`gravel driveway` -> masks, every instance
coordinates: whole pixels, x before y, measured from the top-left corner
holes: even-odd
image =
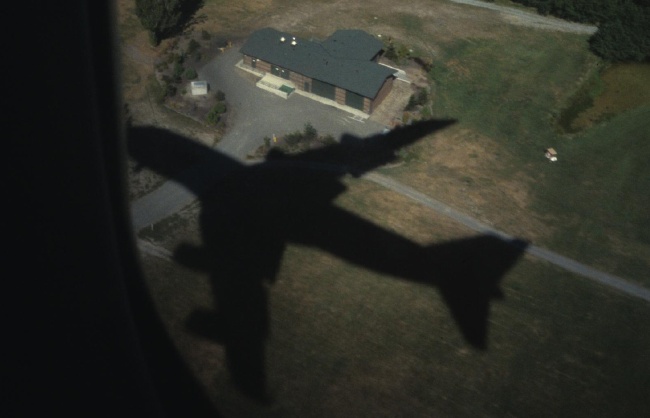
[[[217,56],[204,66],[198,70],[199,78],[208,81],[212,92],[222,90],[226,95],[226,100],[229,105],[228,131],[216,148],[234,158],[243,159],[250,152],[262,144],[265,136],[270,137],[274,134],[278,136],[304,128],[305,123],[309,122],[323,135],[330,134],[337,138],[346,133],[361,137],[367,137],[382,131],[383,126],[370,120],[363,122],[352,119],[349,114],[339,109],[317,102],[296,94],[285,99],[256,87],[251,75],[234,66],[242,58],[237,45]]]

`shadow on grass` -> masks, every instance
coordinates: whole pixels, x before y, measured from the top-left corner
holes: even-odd
[[[498,284],[505,272],[515,264],[527,245],[522,241],[506,241],[486,235],[439,244],[422,246],[333,205],[333,200],[347,189],[339,179],[346,174],[360,175],[378,166],[394,161],[397,150],[454,123],[450,121],[427,121],[365,139],[345,135],[339,143],[293,156],[272,150],[264,162],[250,166],[245,166],[214,150],[172,133],[154,128],[134,128],[130,131],[129,150],[132,157],[140,164],[151,168],[181,183],[193,191],[201,201],[200,223],[203,247],[180,245],[173,254],[178,263],[210,273],[215,309],[208,311],[196,310],[187,320],[188,330],[224,345],[230,374],[235,385],[250,397],[266,400],[266,382],[264,358],[265,341],[269,332],[268,289],[273,284],[287,243],[296,243],[319,248],[357,265],[406,280],[431,285],[439,290],[460,330],[468,343],[479,349],[487,348],[487,323],[490,299],[502,297]],[[188,170],[186,162],[191,160],[200,161]]]

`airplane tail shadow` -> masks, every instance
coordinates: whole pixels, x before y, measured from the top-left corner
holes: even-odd
[[[435,270],[435,285],[438,289],[458,327],[467,342],[476,348],[487,349],[490,300],[504,298],[500,286],[500,281],[519,259],[528,245],[524,240],[505,240],[488,234],[467,239],[434,245],[426,250],[427,256],[439,261]]]

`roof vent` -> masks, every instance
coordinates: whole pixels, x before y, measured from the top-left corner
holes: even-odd
[[[294,46],[296,46],[297,45],[296,38],[294,37],[292,37],[291,45]]]
[[[284,43],[286,39],[283,35],[280,39],[280,42]]]

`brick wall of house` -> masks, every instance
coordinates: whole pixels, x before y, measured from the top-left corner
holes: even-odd
[[[310,92],[311,90],[311,78],[308,77],[298,73],[292,71],[290,74],[290,81],[295,84],[296,89]],[[305,89],[305,82],[309,85],[307,89]]]
[[[366,98],[364,96],[364,103],[363,110],[365,113],[370,114],[372,111],[372,103],[373,103],[372,99]]]
[[[370,107],[370,114],[381,103],[390,92],[392,88],[395,77],[392,76],[387,78],[383,85],[380,89],[377,95],[373,101]]]
[[[338,87],[335,87],[335,100],[338,104],[343,105],[345,105],[346,95],[346,90]]]
[[[243,60],[243,64],[247,65],[248,66],[252,66],[252,57],[247,55],[244,55]]]
[[[258,59],[256,63],[256,67],[255,67],[257,70],[270,73],[271,71],[271,64],[265,61],[261,60]]]

